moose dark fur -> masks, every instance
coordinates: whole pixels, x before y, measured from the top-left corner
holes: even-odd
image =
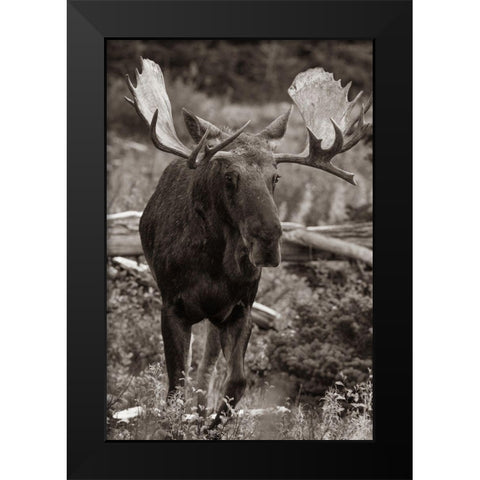
[[[243,394],[246,383],[243,360],[252,327],[250,310],[256,295],[262,266],[277,266],[280,260],[279,245],[281,226],[272,196],[278,176],[273,157],[266,140],[243,133],[232,145],[234,155],[229,158],[215,158],[194,170],[190,170],[185,159],[176,160],[167,167],[141,218],[140,231],[144,252],[162,294],[162,332],[171,391],[175,389],[183,375],[192,325],[206,318],[210,320],[204,355],[198,378],[198,389],[207,390],[207,380],[222,348],[229,368],[224,394],[236,403]]]
[[[208,318],[208,328],[204,354],[198,370],[197,387],[201,392],[198,404],[205,405],[209,379],[221,349],[226,359],[228,369],[223,393],[233,408],[243,395],[246,385],[244,358],[252,329],[251,310],[257,291],[262,267],[276,267],[280,261],[280,239],[282,231],[273,196],[278,179],[277,164],[281,162],[296,162],[320,168],[352,182],[353,175],[332,165],[329,160],[344,147],[344,135],[338,125],[332,120],[335,138],[329,150],[323,150],[311,130],[309,146],[302,155],[273,154],[271,142],[284,136],[290,112],[283,114],[258,134],[246,133],[243,128],[232,134],[221,130],[212,124],[184,110],[184,117],[188,131],[197,145],[192,151],[180,142],[174,131],[170,105],[160,68],[153,62],[142,59],[142,74],[136,71],[137,87],[127,80],[135,100],[127,99],[150,126],[152,140],[159,149],[181,156],[167,167],[145,209],[140,222],[140,233],[145,256],[162,295],[162,329],[170,394],[182,385],[190,343],[192,325]],[[221,415],[230,409],[223,401],[211,426],[217,425]],[[354,144],[352,138],[363,125],[352,128],[349,135],[346,127],[347,142]],[[357,122],[363,121],[363,114]]]

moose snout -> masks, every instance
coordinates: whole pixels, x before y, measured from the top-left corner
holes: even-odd
[[[256,220],[250,223],[249,233],[252,238],[259,241],[266,243],[273,242],[278,242],[280,237],[282,234],[282,230],[281,225],[279,221],[275,219],[275,221],[266,221]]]
[[[280,222],[275,222],[268,225],[264,225],[258,224],[256,229],[252,229],[250,233],[251,241],[250,260],[255,266],[262,267],[275,267],[279,265],[281,256],[280,251],[280,246],[279,242],[282,232]]]

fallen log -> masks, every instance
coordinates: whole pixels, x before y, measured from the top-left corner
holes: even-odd
[[[107,256],[136,256],[143,255],[143,252],[138,231],[140,218],[142,212],[129,211],[112,214],[107,215]]]
[[[371,249],[373,246],[373,233],[372,222],[361,222],[336,225],[314,226],[306,227],[298,223],[286,222],[282,222],[283,233],[300,229],[321,234],[330,237],[335,238]]]
[[[373,252],[368,248],[343,240],[305,229],[298,229],[283,233],[282,240],[282,255],[284,255],[283,249],[285,242],[306,247],[305,248],[322,251],[327,251],[337,255],[357,259],[362,261],[371,266],[373,265]]]
[[[305,227],[301,225],[285,222],[281,224],[284,232],[281,241],[282,262],[306,262],[318,259],[325,258],[325,252],[362,261],[373,266],[372,237],[373,231],[371,222],[366,222],[341,225]],[[107,215],[107,256],[139,256],[143,254],[138,229],[139,220],[141,216],[141,212],[130,211]]]
[[[234,410],[234,415],[240,417],[246,416],[257,417],[264,415],[283,415],[292,411],[284,406],[277,406],[275,407],[248,409],[242,409]],[[114,412],[112,418],[120,422],[129,423],[130,420],[145,415],[148,411],[143,407],[141,405]],[[188,422],[197,421],[199,417],[198,414],[182,414],[182,421]],[[150,411],[155,415],[161,415],[161,410],[155,408]],[[213,413],[207,418],[214,419],[217,413]]]

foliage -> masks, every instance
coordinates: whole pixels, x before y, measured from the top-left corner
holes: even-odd
[[[177,395],[172,403],[166,403],[166,381],[160,323],[160,297],[157,290],[139,283],[125,271],[109,262],[107,266],[107,427],[109,439],[205,439],[214,437],[224,439],[358,439],[371,438],[371,380],[368,375],[372,353],[372,270],[347,260],[336,259],[300,265],[283,264],[274,269],[264,269],[256,300],[282,313],[273,330],[254,329],[245,358],[248,382],[247,392],[229,421],[216,432],[207,433],[195,407],[193,383],[189,383],[186,396]],[[123,77],[125,72],[131,72],[141,54],[162,64],[172,105],[175,127],[182,142],[191,143],[180,110],[183,106],[220,126],[238,127],[250,118],[252,131],[258,131],[287,109],[289,102],[286,91],[295,74],[311,66],[323,66],[345,82],[352,79],[356,87],[371,91],[371,46],[370,42],[297,41],[281,42],[271,41],[137,41],[109,40],[107,47],[107,212],[143,209],[171,156],[155,149],[149,139],[147,128],[123,98],[128,92]],[[281,220],[315,225],[372,220],[372,145],[368,139],[342,155],[335,162],[341,167],[356,173],[360,185],[354,188],[339,179],[299,165],[280,165],[279,170],[282,178],[274,195]],[[278,151],[297,152],[303,150],[306,138],[305,126],[299,113],[294,108],[285,138],[276,145]],[[194,378],[203,349],[204,328],[202,323],[194,326],[191,371],[186,374]],[[225,362],[219,359],[211,387],[211,409],[221,401]],[[141,407],[142,414],[126,423],[116,420],[113,413],[132,407]],[[259,408],[276,409],[280,406],[286,410],[257,416],[251,412]],[[193,415],[193,421],[185,421],[186,415]]]
[[[342,180],[320,171],[293,164],[280,164],[279,171],[281,178],[275,193],[275,198],[281,220],[310,225],[332,224],[346,222],[353,220],[363,221],[372,219],[372,164],[368,157],[371,151],[371,144],[361,143],[342,155],[335,163],[347,170],[355,172],[359,184],[355,189]],[[107,208],[110,213],[128,210],[143,210],[163,171],[171,160],[171,156],[156,149],[151,143],[145,126],[144,135],[135,137],[120,135],[115,131],[109,131],[107,135]],[[252,131],[257,131],[286,109],[286,105],[257,106],[231,105],[219,110],[217,116],[223,120],[219,123],[231,124],[235,122],[241,123],[248,118],[252,118]],[[299,152],[304,148],[306,130],[299,114],[294,109],[285,137],[276,148],[280,151]],[[185,129],[180,121],[177,130],[188,144]],[[209,108],[207,102],[203,108]]]
[[[206,417],[200,414],[195,405],[195,389],[187,389],[187,396],[179,390],[167,401],[165,397],[166,391],[166,377],[162,364],[158,363],[151,366],[129,384],[123,396],[131,399],[138,410],[138,415],[131,419],[125,420],[115,418],[115,404],[110,404],[107,411],[107,439],[112,440],[244,440],[252,439],[293,440],[363,440],[372,438],[372,403],[373,397],[371,377],[365,382],[349,389],[340,381],[329,389],[324,396],[314,403],[302,403],[294,404],[288,399],[283,406],[260,410],[251,408],[252,401],[258,405],[258,395],[247,392],[246,401],[242,401],[243,407],[230,410],[228,415],[223,416],[220,425],[214,429],[208,428],[212,415]]]
[[[140,285],[126,271],[118,270],[111,263],[108,267],[109,277],[115,276],[115,281],[109,280],[107,284],[107,348],[108,366],[120,371],[124,375],[139,372],[149,365],[160,360],[161,356],[162,342],[160,330],[160,300],[158,295],[152,288]]]
[[[364,277],[369,277],[368,271],[356,272],[354,268],[335,269],[329,261],[319,265],[310,264],[309,268],[314,271],[315,292],[309,299],[301,298],[294,300],[294,309],[296,313],[292,318],[288,328],[273,335],[268,353],[272,365],[272,369],[288,373],[297,386],[307,395],[321,395],[342,373],[354,384],[365,380],[367,368],[371,368],[373,306],[369,282]]]
[[[257,299],[281,312],[282,317],[277,323],[277,331],[260,334],[251,347],[252,359],[249,364],[254,374],[282,386],[286,396],[292,396],[299,389],[303,395],[320,395],[344,374],[349,380],[349,385],[365,381],[367,369],[371,367],[373,323],[372,271],[367,267],[349,261],[319,261],[301,265],[284,265],[274,270],[266,269],[262,278]]]
[[[166,165],[171,161],[171,156],[155,149],[149,139],[148,130],[134,110],[123,98],[129,95],[123,74],[132,70],[139,55],[148,56],[160,63],[164,72],[176,130],[181,140],[191,146],[191,141],[183,121],[181,111],[182,106],[220,126],[239,127],[250,119],[249,131],[258,131],[287,110],[291,102],[286,92],[295,74],[311,66],[321,66],[335,73],[344,82],[353,80],[352,95],[356,93],[355,88],[371,91],[371,42],[293,40],[286,42],[231,41],[109,40],[107,50],[107,132],[108,212],[133,209],[142,211]],[[282,178],[275,194],[281,220],[313,225],[339,223],[354,219],[371,220],[372,176],[371,141],[361,143],[335,160],[339,167],[355,172],[359,185],[353,188],[340,179],[299,165],[283,164],[278,167]],[[264,71],[269,49],[278,50],[278,57],[267,62],[271,71],[267,76],[255,75],[251,78],[242,74],[232,75],[231,82],[247,82],[247,88],[232,87],[233,96],[207,86],[217,82],[223,86],[232,84],[222,79],[230,62],[240,62],[248,59],[251,71]],[[306,130],[298,109],[293,109],[286,135],[276,146],[278,151],[299,152],[303,150],[306,140]],[[371,110],[366,117],[371,122]]]
[[[352,80],[355,85],[352,94],[356,94],[361,88],[368,93],[372,90],[372,41],[338,40],[222,40],[218,39],[200,40],[108,40],[107,45],[107,70],[109,82],[114,77],[122,77],[128,72],[132,73],[137,64],[139,56],[150,58],[160,64],[169,82],[178,79],[185,84],[191,84],[194,90],[216,97],[227,97],[230,102],[278,102],[287,100],[286,91],[296,74],[309,68],[320,66],[334,73],[336,78],[342,78],[345,83]]]
[[[262,331],[255,327],[247,352],[245,361],[248,371],[248,391],[238,408],[273,408],[282,404],[291,409],[291,415],[282,419],[286,425],[295,424],[287,429],[297,438],[310,435],[321,438],[325,419],[319,412],[319,398],[325,394],[323,402],[329,402],[327,390],[336,381],[342,381],[348,390],[368,379],[367,371],[371,364],[371,272],[345,261],[335,262],[322,261],[303,266],[284,266],[274,269],[265,269],[257,299],[277,309],[283,316],[275,323],[276,331]],[[158,293],[150,287],[141,285],[127,273],[108,264],[107,350],[108,380],[107,387],[110,412],[141,405],[147,413],[140,419],[134,421],[127,429],[110,418],[109,424],[116,425],[112,438],[157,438],[167,433],[173,438],[192,438],[203,433],[189,424],[181,423],[182,415],[195,412],[192,388],[193,383],[189,383],[190,395],[185,405],[178,401],[177,410],[165,402],[167,381],[164,369],[163,348],[160,330],[160,301]],[[253,429],[253,420],[247,414],[235,417],[223,434],[223,438],[245,434]],[[204,340],[203,324],[197,324],[195,328],[190,376],[194,377],[202,353]],[[221,399],[222,384],[225,377],[225,362],[221,358],[217,365],[211,392],[213,408]],[[272,415],[257,421],[256,436],[280,435],[271,423]],[[289,398],[296,398],[297,408],[290,408]],[[361,417],[354,421],[362,421],[366,430],[370,424]],[[347,428],[344,419],[337,427]],[[354,420],[355,412],[351,412],[353,416],[347,422]]]

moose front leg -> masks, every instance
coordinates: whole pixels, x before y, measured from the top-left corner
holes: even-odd
[[[197,379],[198,397],[198,410],[201,416],[205,416],[206,414],[208,388],[213,370],[217,361],[221,348],[219,332],[218,328],[209,321],[206,322],[206,338],[204,351],[202,359],[198,369]]]
[[[237,305],[227,319],[219,326],[221,346],[227,363],[227,375],[224,390],[224,400],[218,410],[217,414],[210,427],[213,428],[220,423],[222,415],[229,415],[230,407],[234,408],[243,395],[246,387],[246,377],[244,371],[244,357],[249,340],[252,328],[252,322],[250,313],[250,309],[241,305]]]
[[[168,397],[175,393],[178,387],[184,387],[182,380],[186,374],[186,367],[191,335],[191,325],[187,320],[176,313],[175,307],[166,305],[162,309],[162,320],[161,325],[167,371],[169,380]]]

